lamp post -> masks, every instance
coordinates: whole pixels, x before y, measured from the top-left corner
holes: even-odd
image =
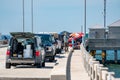
[[[22,5],[23,11],[23,33],[24,31],[24,0],[22,2],[23,7]]]
[[[84,32],[85,38],[84,36],[84,41],[85,43],[86,35],[86,0],[84,0]]]
[[[86,35],[86,0],[85,0],[84,5],[84,32]]]
[[[106,26],[106,0],[104,0],[104,29]]]
[[[33,34],[33,0],[31,0],[31,22],[32,32]]]

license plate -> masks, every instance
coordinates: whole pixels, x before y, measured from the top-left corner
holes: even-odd
[[[18,58],[22,58],[22,55],[18,55]]]
[[[18,56],[16,55],[18,54],[13,54],[14,57]]]

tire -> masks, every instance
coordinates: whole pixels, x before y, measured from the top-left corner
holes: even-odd
[[[42,67],[45,67],[45,60],[42,64]]]
[[[55,56],[53,56],[48,60],[51,62],[53,62],[55,60]]]
[[[41,68],[42,66],[42,64],[40,63],[35,64],[37,65],[37,68]]]
[[[53,56],[52,58],[53,62],[55,60],[55,56]]]
[[[61,49],[59,49],[59,53],[61,54]]]
[[[10,69],[11,67],[11,63],[6,63],[6,69]]]

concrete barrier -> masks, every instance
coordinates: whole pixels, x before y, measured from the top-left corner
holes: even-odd
[[[71,72],[70,74],[71,70],[71,59],[72,55],[73,51],[72,53],[73,49],[71,49],[69,55],[68,56],[66,69],[67,80],[71,80]]]
[[[55,65],[51,73],[51,79],[49,80],[66,80],[66,68],[67,58],[65,58],[61,60],[60,59],[58,65]]]
[[[0,80],[51,80],[48,78],[22,78],[20,77],[21,78],[17,77],[19,78],[14,77],[16,78],[12,77],[0,77]]]
[[[69,52],[65,54],[65,58],[59,60],[58,63],[59,61],[58,65],[55,65],[51,73],[51,79],[49,80],[67,80],[68,76],[70,79],[70,75],[67,74],[71,72],[69,72],[70,68],[70,63],[68,63],[72,61],[70,61],[71,59],[70,60],[72,53],[73,49],[71,48]]]

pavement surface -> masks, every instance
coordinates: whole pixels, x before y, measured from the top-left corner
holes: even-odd
[[[66,62],[63,61],[66,61],[68,53],[64,54],[57,54],[55,58],[55,61],[53,62],[46,62],[46,66],[42,68],[37,68],[33,66],[22,65],[15,67],[10,68],[12,69],[5,69],[5,57],[7,48],[6,47],[0,48],[0,80],[50,80],[50,76],[53,69],[54,68],[54,72],[56,72],[57,68],[58,68],[59,72],[65,72],[66,66],[65,67]],[[67,80],[90,80],[90,79],[86,71],[85,70],[84,65],[83,67],[81,52],[80,50],[74,50],[73,54],[72,52],[71,54],[72,54],[70,62],[70,71],[67,73],[70,73],[69,79]],[[55,66],[55,65],[59,65],[58,67],[56,66],[56,70],[54,67]],[[64,65],[64,69],[62,68]],[[59,78],[55,79],[55,80],[59,80],[57,79]],[[59,70],[60,69],[62,70]]]
[[[5,61],[6,55],[5,57],[7,48],[5,46],[4,48],[0,48],[0,69],[5,69]]]
[[[90,80],[90,78],[87,73],[83,65],[82,60],[81,51],[79,50],[74,50],[73,54],[72,52],[71,63],[71,71],[70,69],[71,73],[71,80]]]
[[[51,62],[46,61],[45,66],[46,67],[41,68],[37,68],[33,66],[27,65],[20,65],[15,67],[11,66],[13,67],[10,69],[6,69],[5,66],[6,50],[8,49],[6,47],[0,48],[0,80],[4,80],[4,79],[7,80],[8,77],[12,79],[10,80],[16,80],[17,77],[18,78],[27,78],[25,79],[30,78],[32,79],[27,79],[29,80],[33,80],[32,78],[33,78],[37,78],[35,79],[34,80],[39,79],[42,80],[46,80],[50,79],[50,75],[52,70],[54,67],[56,63],[56,62],[60,62],[58,60],[62,58],[64,58],[65,54],[57,54],[55,58],[55,61]],[[3,76],[5,78],[2,79]],[[20,79],[17,79],[18,80]]]

